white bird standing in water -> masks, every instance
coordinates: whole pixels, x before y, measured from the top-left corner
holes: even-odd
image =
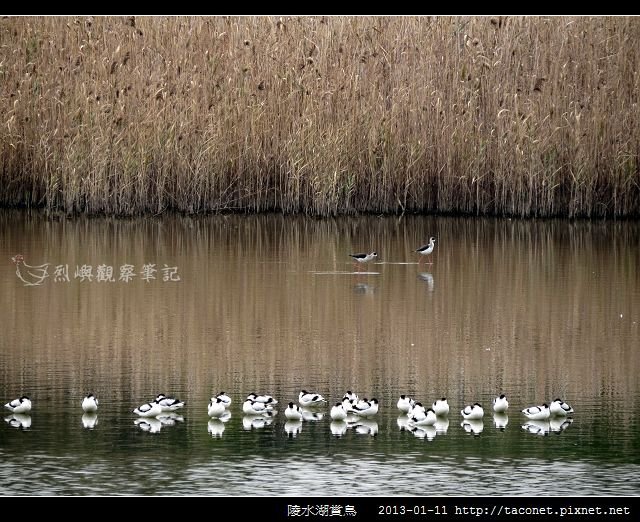
[[[216,400],[209,403],[208,408],[208,416],[214,418],[220,418],[226,411],[224,403],[221,398],[216,398]]]
[[[248,415],[255,415],[270,414],[273,410],[272,406],[266,405],[264,403],[253,401],[250,399],[246,399],[243,404],[243,412]]]
[[[345,412],[349,413],[353,412],[353,409],[357,402],[357,400],[355,401],[351,401],[346,395],[342,400],[342,405]]]
[[[212,397],[210,401],[215,402],[216,399],[220,399],[223,404],[225,408],[229,408],[231,404],[232,400],[231,399],[226,393],[227,392],[221,391],[216,397]]]
[[[32,404],[30,400],[26,395],[21,397],[13,400],[5,404],[5,408],[9,409],[12,413],[17,414],[21,414],[29,412],[32,408]]]
[[[82,400],[82,407],[83,411],[89,413],[97,411],[98,407],[98,401],[92,393],[90,393]]]
[[[302,413],[300,407],[292,402],[288,402],[288,406],[285,410],[284,414],[287,419],[292,420],[302,420]]]
[[[378,413],[379,405],[377,398],[373,398],[369,401],[361,401],[354,407],[353,412],[357,415],[363,417],[367,417],[375,415]]]
[[[155,417],[159,415],[163,412],[162,407],[156,401],[144,404],[133,410],[133,412],[142,417],[148,418]]]
[[[559,416],[563,417],[567,415],[574,412],[573,408],[568,404],[562,400],[557,398],[551,403],[550,408],[550,415],[555,416]]]
[[[350,402],[356,402],[359,400],[358,395],[350,390],[348,390],[343,396],[343,400],[346,398]]]
[[[499,413],[504,413],[507,411],[508,407],[508,402],[506,397],[503,393],[498,397],[494,398],[493,403],[493,408],[494,412]]]
[[[437,420],[437,417],[433,409],[429,408],[424,412],[417,413],[412,416],[409,421],[409,425],[424,426],[434,426]]]
[[[415,402],[412,407],[407,414],[409,417],[413,416],[417,413],[420,412],[424,414],[425,414],[426,410],[426,409],[422,404],[421,402]]]
[[[377,252],[372,252],[368,254],[367,253],[363,253],[349,254],[349,256],[353,258],[357,263],[362,264],[370,262],[372,260],[378,256]]]
[[[183,407],[185,403],[173,397],[168,397],[162,393],[157,395],[155,402],[159,404],[163,412],[167,412],[174,411]]]
[[[409,413],[415,404],[415,401],[407,395],[402,394],[399,399],[397,403],[397,407],[401,412],[406,414]]]
[[[335,421],[341,421],[347,419],[347,413],[344,408],[341,402],[337,402],[335,406],[331,408],[330,415],[331,419]]]
[[[448,415],[450,408],[447,399],[445,397],[436,400],[432,405],[432,408],[436,416],[440,417]]]
[[[314,406],[319,405],[326,402],[322,395],[314,393],[307,392],[306,390],[302,390],[299,394],[299,403],[304,407]]]
[[[431,237],[428,244],[421,247],[415,250],[418,253],[422,255],[420,256],[425,256],[420,258],[419,264],[425,257],[430,255],[434,251],[435,245],[435,238]],[[427,264],[432,264],[431,262]]]
[[[279,402],[272,397],[273,396],[267,395],[257,395],[256,393],[252,393],[247,396],[247,399],[249,399],[255,402],[259,402],[264,404],[273,406],[277,404]]]
[[[522,413],[528,418],[532,420],[545,420],[549,419],[550,415],[550,410],[548,405],[545,403],[540,406],[532,406],[522,410]]]
[[[484,413],[483,409],[479,403],[474,403],[473,405],[469,405],[464,408],[461,412],[461,414],[465,420],[479,420],[483,418]]]

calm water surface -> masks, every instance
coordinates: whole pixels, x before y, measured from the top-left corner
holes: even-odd
[[[4,403],[24,393],[32,398],[33,409],[27,418],[12,418],[7,409],[0,427],[0,490],[5,494],[121,495],[173,493],[203,495],[640,495],[640,270],[640,225],[636,223],[496,220],[419,217],[371,217],[318,220],[280,215],[51,220],[34,213],[0,212],[0,400]],[[348,425],[332,424],[326,408],[299,424],[284,421],[284,407],[303,389],[317,391],[334,403],[348,389],[380,400],[380,413],[370,421]],[[436,428],[411,432],[394,406],[401,392],[427,403],[446,395],[453,411]],[[558,397],[568,400],[576,411],[571,422],[527,426],[520,409]],[[131,410],[161,392],[174,395],[187,402],[176,418],[140,423]],[[242,415],[241,402],[252,391],[273,394],[280,402],[275,417],[254,420]],[[208,420],[208,398],[224,389],[233,399],[228,422]],[[462,427],[459,409],[478,400],[487,412],[479,425]],[[511,402],[507,419],[494,419],[490,406],[494,395],[505,392]],[[347,254],[374,249],[380,257],[357,273]],[[101,399],[97,418],[83,418],[80,401],[91,390]],[[431,265],[420,264],[414,251],[433,235],[438,241]],[[30,266],[49,264],[47,273],[21,266],[21,277],[36,286],[26,286],[10,258],[19,252]],[[135,275],[128,283],[119,277],[127,264]],[[154,279],[145,280],[145,265],[155,265]],[[91,267],[92,280],[82,278],[82,266]]]

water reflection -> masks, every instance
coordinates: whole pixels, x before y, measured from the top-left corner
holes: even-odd
[[[287,420],[284,425],[284,430],[286,434],[287,434],[289,438],[295,438],[301,432],[302,428],[302,424],[303,424],[301,420]]]
[[[215,418],[217,419],[211,419],[208,421],[207,428],[208,433],[214,438],[221,438],[225,430],[225,424],[222,420]]]
[[[428,441],[432,441],[436,437],[437,433],[435,426],[415,426],[411,428],[411,431],[415,437],[422,439],[426,438]]]
[[[26,414],[15,413],[4,418],[4,420],[11,426],[15,428],[27,429],[31,427],[32,420],[30,415]]]
[[[528,420],[523,426],[522,424],[522,429],[534,435],[545,436],[549,434],[550,428],[550,422],[546,420]]]
[[[429,272],[421,272],[423,273],[418,273],[418,278],[426,283],[429,292],[433,292],[434,288],[434,280],[433,275]]]
[[[177,424],[175,423],[180,423],[184,422],[184,417],[173,413],[168,414],[162,414],[157,416],[157,418],[161,423],[163,427],[168,426],[173,426]]]
[[[134,424],[143,431],[151,433],[159,433],[162,428],[162,422],[154,417],[142,417],[144,418],[135,419]]]
[[[508,415],[505,413],[494,413],[493,416],[494,425],[496,429],[503,430],[507,427],[508,421]]]
[[[263,415],[243,415],[242,421],[243,429],[249,431],[253,429],[261,429],[272,424],[273,422],[273,415],[261,414]]]
[[[82,424],[85,429],[93,429],[97,426],[98,422],[98,417],[97,413],[93,412],[85,413],[81,417]]]
[[[231,419],[232,415],[231,411],[227,409],[227,410],[218,417],[215,419],[224,423],[228,422]]]
[[[407,415],[403,414],[397,417],[396,421],[397,425],[401,432],[402,431],[408,430],[410,429],[409,422],[409,418]]]
[[[446,435],[449,427],[449,419],[446,417],[437,417],[436,422],[434,426],[438,435]]]
[[[343,436],[347,433],[348,425],[345,420],[338,420],[330,422],[330,430],[332,435],[339,438]]]
[[[313,409],[305,407],[301,408],[302,418],[305,421],[317,421],[322,420],[325,414],[323,412]]]
[[[566,430],[573,422],[573,418],[559,417],[550,417],[549,424],[550,430],[557,434],[559,434]]]
[[[375,286],[365,283],[357,283],[354,287],[354,292],[357,294],[372,296],[374,294],[375,290]]]
[[[363,435],[367,435],[374,436],[378,434],[378,425],[377,421],[366,419],[360,419],[355,422],[348,425],[350,429],[351,428],[358,434]]]
[[[461,426],[466,432],[471,434],[477,436],[482,432],[484,427],[483,420],[479,419],[468,419],[461,422]]]

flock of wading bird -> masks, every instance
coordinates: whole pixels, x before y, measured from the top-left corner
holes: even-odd
[[[407,395],[401,395],[397,403],[397,408],[401,413],[397,424],[403,429],[409,429],[420,437],[435,435],[439,427],[447,426],[450,407],[446,398],[437,399],[428,409]],[[360,399],[357,394],[347,391],[340,402],[336,403],[330,411],[332,434],[339,436],[345,433],[347,428],[354,427],[359,433],[377,434],[377,424],[365,423],[379,413],[379,403],[377,399]],[[550,428],[557,432],[564,430],[572,420],[566,417],[574,412],[573,408],[561,399],[557,398],[549,404],[530,406],[521,411],[529,421],[523,428],[534,433],[547,434]],[[145,431],[158,432],[162,425],[172,424],[181,419],[173,413],[183,408],[185,403],[176,398],[158,394],[155,399],[132,410],[141,418],[135,422]],[[286,419],[285,430],[291,435],[297,434],[303,420],[320,420],[323,415],[317,410],[327,402],[322,395],[301,390],[298,397],[298,404],[290,401],[284,413]],[[241,406],[244,414],[243,426],[247,428],[264,426],[276,413],[275,406],[279,402],[270,395],[258,395],[251,392]],[[15,426],[30,428],[31,420],[29,414],[33,405],[26,395],[5,404],[13,415],[4,420]],[[232,400],[224,391],[211,399],[207,409],[209,418],[224,424],[231,416],[230,409]],[[481,432],[484,410],[478,402],[463,408],[460,413],[463,418],[462,427],[476,435]],[[91,393],[82,399],[83,423],[86,428],[93,428],[97,423],[98,399]],[[506,395],[502,394],[493,400],[494,420],[496,427],[504,429],[508,420],[506,415],[509,405]],[[359,266],[371,261],[379,255],[375,252],[349,254]],[[434,252],[435,238],[431,237],[429,243],[415,250],[421,257],[419,263]],[[225,425],[212,425],[210,420],[209,431],[214,435],[221,435]]]
[[[432,438],[438,431],[447,433],[450,405],[445,397],[435,400],[429,408],[407,395],[402,394],[395,405],[400,413],[397,421],[399,427],[413,432],[418,437]],[[355,428],[358,433],[377,434],[377,423],[372,421],[378,413],[380,404],[377,399],[359,398],[357,394],[348,390],[330,410],[331,430],[334,435],[341,436],[350,428]],[[549,404],[530,406],[520,411],[529,421],[521,428],[544,436],[551,431],[562,432],[573,420],[567,417],[574,412],[573,408],[558,397]],[[145,431],[158,432],[163,425],[171,425],[184,419],[174,413],[184,407],[186,403],[174,397],[158,394],[155,399],[132,410],[139,418],[134,422]],[[321,420],[324,416],[320,410],[328,403],[321,394],[303,390],[299,393],[297,403],[289,402],[283,413],[286,419],[285,430],[289,435],[296,435],[300,430],[303,421]],[[258,428],[270,424],[277,413],[275,407],[279,402],[271,395],[250,393],[242,404],[244,429]],[[221,435],[224,430],[224,423],[231,418],[231,397],[224,391],[210,399],[207,410],[210,419],[209,430],[212,435]],[[5,420],[15,427],[29,428],[31,424],[30,412],[32,408],[31,400],[25,395],[4,405],[13,414]],[[484,408],[477,402],[460,410],[463,421],[461,425],[469,432],[479,434],[483,428]],[[98,399],[90,392],[81,402],[84,428],[93,428],[97,423]],[[493,399],[492,409],[494,422],[497,428],[504,429],[508,421],[507,412],[510,405],[505,395],[501,394]]]

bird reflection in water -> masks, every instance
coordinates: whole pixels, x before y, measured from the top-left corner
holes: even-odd
[[[27,429],[31,427],[31,416],[26,414],[19,413],[15,413],[6,417],[5,416],[5,421],[11,426],[15,428],[23,429]]]
[[[418,274],[418,278],[426,283],[429,292],[433,292],[434,290],[434,280],[433,275],[429,272],[419,272]]]

